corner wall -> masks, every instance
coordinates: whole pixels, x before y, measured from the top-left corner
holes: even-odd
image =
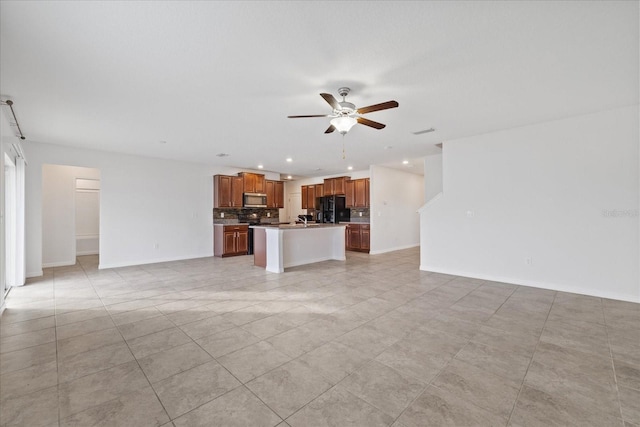
[[[421,209],[421,269],[630,301],[640,302],[639,245],[639,134],[638,105],[445,142],[443,149],[443,195]]]
[[[370,181],[371,190],[370,198],[371,202],[370,213],[371,231],[370,254],[378,254],[418,246],[420,242],[420,221],[418,213],[419,208],[424,204],[425,186],[423,176],[381,166],[372,165],[370,169],[371,174]]]

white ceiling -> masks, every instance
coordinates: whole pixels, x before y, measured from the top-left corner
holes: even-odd
[[[472,135],[638,103],[638,1],[492,2],[363,2],[359,1],[323,2],[111,2],[30,2],[1,1],[0,94],[11,97],[27,140],[252,169],[261,162],[269,170],[302,177],[342,173],[349,164],[359,171],[373,164],[399,165],[403,159],[416,159],[438,151],[436,143]],[[344,138],[337,133],[324,135],[329,119],[286,119],[287,115],[330,113],[319,92],[336,93],[339,86],[352,87],[348,100],[360,106],[396,99],[400,108],[367,114],[367,118],[387,124],[383,131],[357,125]],[[435,127],[437,132],[416,136],[413,132]],[[224,159],[215,156],[222,152],[231,154]],[[347,159],[342,159],[343,142]]]

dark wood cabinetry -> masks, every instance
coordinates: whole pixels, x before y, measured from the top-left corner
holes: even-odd
[[[248,252],[248,238],[249,232],[248,225],[214,225],[214,256],[223,257],[241,255],[246,255]]]
[[[370,224],[357,224],[351,223],[346,225],[346,234],[345,238],[346,250],[365,252],[369,253],[370,247]]]
[[[214,208],[239,208],[243,207],[243,193],[267,193],[267,208],[284,208],[284,182],[278,181],[266,180],[264,175],[244,172],[238,174],[238,176],[214,175]]]
[[[242,207],[243,203],[243,181],[242,177],[219,175],[214,175],[214,208],[225,208]]]
[[[323,192],[324,196],[341,195],[345,195],[346,191],[346,184],[349,177],[338,177],[334,178],[328,178],[324,180]]]
[[[246,172],[238,174],[243,178],[243,191],[246,193],[265,193],[266,189],[266,183],[265,176],[261,174],[249,173]]]
[[[301,187],[301,199],[302,209],[316,209],[316,198],[323,197],[322,189],[322,185],[315,184],[313,185],[306,185]]]
[[[302,186],[301,189],[301,208],[304,209],[308,209],[308,186]]]
[[[265,180],[265,192],[267,196],[267,208],[284,208],[284,182],[281,181]]]
[[[316,186],[314,185],[310,185],[312,186],[308,186],[307,199],[307,208],[310,209],[315,209],[316,204],[315,201],[317,193],[316,190]]]
[[[346,182],[346,207],[351,208],[364,208],[370,206],[370,197],[369,195],[370,191],[369,178],[361,179],[351,180]]]

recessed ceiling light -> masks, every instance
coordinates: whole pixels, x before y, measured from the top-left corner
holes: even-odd
[[[293,176],[289,175],[288,174],[287,179],[292,179],[292,177]]]
[[[401,163],[405,165],[409,164],[409,161],[408,160],[405,160]]]
[[[290,157],[289,157],[287,158],[286,159],[287,162],[291,162],[294,160]]]
[[[348,166],[347,170],[348,169],[349,170],[353,170],[353,167],[352,166]]]
[[[218,157],[226,157],[230,156],[230,154],[224,153],[219,153],[215,155]]]
[[[265,167],[261,164],[260,163],[257,167],[259,168],[257,169],[262,169]]]

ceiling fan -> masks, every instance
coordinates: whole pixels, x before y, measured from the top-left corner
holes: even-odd
[[[332,117],[331,124],[325,133],[331,133],[337,130],[340,134],[344,135],[357,123],[362,124],[377,129],[383,129],[386,125],[361,117],[362,114],[398,107],[400,105],[395,101],[390,101],[365,107],[358,108],[352,103],[346,101],[345,98],[351,90],[347,87],[342,87],[338,89],[338,94],[344,98],[340,103],[331,94],[325,93],[320,94],[333,109],[332,114],[322,115],[306,115],[288,116],[288,118],[302,118],[325,117]]]

